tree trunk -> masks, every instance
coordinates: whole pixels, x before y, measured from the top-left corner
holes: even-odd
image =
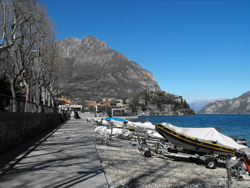
[[[27,83],[24,83],[26,92],[25,99],[25,112],[30,112],[30,105],[29,101],[30,87]]]
[[[51,106],[54,107],[55,107],[54,102],[54,100],[52,96],[51,99]]]
[[[42,104],[45,105],[46,105],[47,98],[46,89],[46,88],[42,86],[41,88],[41,92]]]
[[[36,89],[35,90],[36,104],[38,108],[37,112],[40,113],[42,112],[41,99],[41,90],[38,83],[36,83],[35,87]]]
[[[13,79],[13,81],[12,79],[10,83],[11,85],[12,99],[12,112],[17,112],[17,103],[16,96],[15,83],[15,79]]]
[[[47,105],[48,101],[48,96],[47,89],[48,88],[44,87],[44,105]]]
[[[51,106],[51,95],[48,91],[47,94],[48,98],[47,96],[48,103],[48,106]]]

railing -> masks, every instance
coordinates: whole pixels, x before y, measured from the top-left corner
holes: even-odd
[[[0,94],[0,112],[13,112],[13,103],[16,106],[14,111],[17,112],[29,112],[36,113],[34,112],[45,113],[56,113],[58,112],[58,108],[44,105],[38,105],[35,103],[23,100],[24,99],[14,98],[6,95]]]

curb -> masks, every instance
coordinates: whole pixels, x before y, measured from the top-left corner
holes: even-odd
[[[109,186],[109,188],[115,188],[115,187],[112,181],[111,177],[108,172],[106,168],[105,168],[106,166],[107,165],[102,162],[101,163],[101,159],[99,153],[97,149],[95,140],[93,136],[92,137],[92,133],[91,130],[89,126],[91,125],[89,124],[91,123],[87,122],[89,131],[90,131],[91,136],[93,139],[94,143],[98,156],[100,162],[103,169],[106,180]]]

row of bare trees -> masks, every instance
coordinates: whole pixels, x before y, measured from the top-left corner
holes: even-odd
[[[10,85],[13,99],[12,109],[13,113],[17,111],[16,92],[17,88],[22,91],[26,101],[25,106],[25,111],[29,112],[29,102],[35,102],[38,107],[37,111],[41,113],[41,108],[39,106],[42,104],[54,107],[53,98],[58,92],[58,82],[63,72],[63,60],[57,48],[55,41],[55,36],[53,24],[48,16],[44,6],[37,0],[0,0],[0,78],[6,79]]]

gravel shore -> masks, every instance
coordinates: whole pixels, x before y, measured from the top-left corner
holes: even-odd
[[[219,163],[217,169],[206,169],[203,163],[192,163],[188,157],[181,155],[169,153],[168,154],[160,155],[155,154],[151,157],[146,157],[137,149],[135,140],[126,140],[113,137],[108,146],[101,143],[102,136],[93,132],[95,125],[91,125],[92,135],[96,141],[96,146],[102,163],[105,167],[105,169],[109,174],[116,188],[169,188],[167,187],[176,188],[218,188],[218,181],[222,182],[222,184],[226,185],[227,175],[225,164]],[[243,181],[238,181],[233,178],[233,188],[250,188],[250,181],[245,180]]]

